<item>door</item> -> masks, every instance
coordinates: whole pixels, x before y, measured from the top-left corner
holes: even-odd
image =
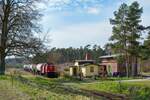
[[[101,65],[99,70],[99,74],[101,77],[105,77],[107,74],[106,65]]]
[[[73,75],[76,76],[77,74],[77,68],[73,68]]]

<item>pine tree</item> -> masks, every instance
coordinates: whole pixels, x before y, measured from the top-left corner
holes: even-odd
[[[124,55],[125,62],[126,72],[128,77],[129,75],[128,61],[127,54],[127,39],[128,35],[126,27],[126,18],[128,10],[128,8],[127,4],[123,3],[118,10],[119,11],[115,11],[114,14],[115,18],[114,19],[110,19],[110,22],[113,26],[112,36],[110,37],[110,41],[112,41],[111,45],[110,45],[113,50],[115,53],[119,53]]]
[[[141,36],[141,30],[138,28],[142,25],[140,25],[141,19],[141,15],[143,11],[143,9],[139,6],[138,2],[134,2],[129,6],[126,20],[127,20],[126,23],[127,21],[126,25],[128,34],[127,41],[128,39],[128,52],[130,56],[129,57],[131,62],[130,63],[132,72],[132,76],[136,76],[137,74],[137,68],[139,53],[140,49],[139,40]]]
[[[129,7],[127,4],[123,3],[118,10],[119,11],[115,11],[114,14],[115,18],[110,20],[111,24],[113,25],[113,29],[111,38],[110,39],[112,42],[112,49],[116,52],[122,54],[123,54],[124,57],[127,75],[128,76],[132,74],[133,76],[137,75],[137,66],[139,54],[140,49],[139,42],[140,37],[141,37],[140,33],[142,30],[138,28],[143,25],[140,25],[141,19],[141,15],[143,11],[143,9],[139,6],[138,2],[133,2]]]

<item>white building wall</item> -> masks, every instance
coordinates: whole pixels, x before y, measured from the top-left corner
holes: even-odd
[[[86,67],[82,67],[81,70],[83,74],[84,78],[86,75]]]
[[[74,68],[70,67],[70,76],[73,76],[73,69]]]

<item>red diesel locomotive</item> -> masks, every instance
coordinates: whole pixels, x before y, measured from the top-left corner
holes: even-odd
[[[47,64],[42,64],[41,69],[41,71],[40,71],[42,75],[46,75],[47,77],[51,77],[52,78],[57,77],[57,75],[56,66],[55,66],[51,63],[45,63]]]

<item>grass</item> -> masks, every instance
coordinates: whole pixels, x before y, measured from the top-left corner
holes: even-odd
[[[10,80],[11,78],[8,76],[0,76],[0,100],[29,100],[29,97],[21,91],[18,90],[18,88],[15,88]],[[23,97],[25,98],[22,98]]]
[[[3,98],[4,98],[3,100],[39,100],[75,100],[94,100],[98,99],[99,100],[103,100],[103,98],[98,98],[84,93],[77,89],[73,87],[69,87],[62,84],[61,85],[61,80],[63,79],[49,79],[41,77],[23,77],[19,75],[20,76],[14,76],[12,79],[12,77],[8,75],[9,76],[1,76],[0,79],[0,90],[1,88],[0,95],[0,100]]]
[[[127,82],[125,81],[121,82],[117,80],[129,80],[134,78],[129,78],[125,77],[121,78],[115,78],[111,77],[106,79],[100,79],[96,80],[92,79],[85,79],[84,81],[80,81],[77,79],[69,77],[63,77],[51,79],[49,78],[39,76],[35,76],[27,72],[22,71],[24,72],[16,72],[15,71],[16,75],[12,75],[11,72],[9,75],[1,76],[0,77],[0,100],[3,98],[3,100],[13,100],[73,100],[97,100],[95,99],[102,100],[106,100],[102,97],[96,97],[93,95],[88,94],[82,91],[82,89],[85,89],[94,91],[94,90],[118,94],[124,94],[131,98],[131,100],[149,100],[150,96],[150,81]]]
[[[99,83],[85,84],[75,84],[73,85],[79,88],[91,90],[103,91],[111,93],[124,94],[128,96],[133,100],[149,100],[150,98],[150,81],[146,81],[134,82],[123,82],[119,83],[121,82],[109,81],[104,81]]]

